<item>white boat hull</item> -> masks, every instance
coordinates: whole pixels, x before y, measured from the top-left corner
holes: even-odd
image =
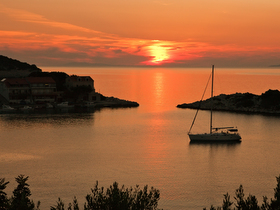
[[[195,116],[188,134],[191,142],[238,142],[242,141],[240,135],[236,132],[238,131],[237,128],[231,127],[225,127],[213,128],[212,123],[212,111],[213,101],[213,97],[214,69],[214,65],[212,65],[212,72],[211,76],[212,80],[211,95],[211,106],[210,125],[210,131],[209,133],[199,134],[191,134],[190,132],[194,124],[198,111]]]
[[[241,140],[241,138],[239,134],[237,133],[215,133],[209,134],[211,133],[207,133],[203,134],[189,134],[190,141],[193,142],[240,142]]]

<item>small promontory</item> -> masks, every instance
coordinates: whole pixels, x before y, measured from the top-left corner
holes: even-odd
[[[247,113],[276,115],[280,115],[280,94],[279,90],[272,90],[270,89],[264,93],[260,95],[256,95],[251,93],[242,93],[228,94],[230,95],[223,94],[216,96],[211,100],[210,98],[202,101],[197,101],[193,103],[186,103],[177,105],[178,108],[188,108],[192,109],[211,110],[212,106],[212,110],[219,111],[240,112]]]
[[[47,104],[55,107],[62,102],[66,102],[72,105],[71,107],[79,108],[89,107],[98,108],[107,107],[118,108],[137,107],[140,105],[136,102],[112,97],[103,96],[101,93],[95,92],[93,80],[90,76],[82,77],[75,75],[71,75],[71,76],[64,72],[47,72],[43,71],[34,64],[30,65],[30,64],[0,55],[0,79],[2,88],[0,92],[0,113],[3,104],[8,105],[15,109],[19,109],[26,105],[33,109],[45,108]],[[40,83],[35,85],[34,86],[36,91],[29,91],[30,87],[27,91],[26,87],[31,81],[25,78],[33,78],[33,81]],[[42,82],[39,78],[51,78],[55,84],[55,88],[51,85]],[[9,90],[12,85],[13,90]],[[37,102],[33,99],[37,97]],[[77,85],[77,81],[81,82]],[[39,92],[36,88],[39,87]]]

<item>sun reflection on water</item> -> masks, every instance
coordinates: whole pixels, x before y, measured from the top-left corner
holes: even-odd
[[[164,85],[164,76],[162,72],[156,72],[154,75],[154,97],[157,105],[161,105],[163,103]]]

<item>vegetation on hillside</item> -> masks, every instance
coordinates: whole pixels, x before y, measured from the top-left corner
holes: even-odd
[[[42,70],[38,68],[35,64],[30,65],[30,64],[6,57],[7,56],[0,55],[0,71],[5,71],[22,70],[27,70],[31,72],[35,71],[38,72],[42,71]]]

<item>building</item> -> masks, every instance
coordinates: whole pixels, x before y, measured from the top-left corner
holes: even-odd
[[[24,78],[6,78],[1,80],[0,85],[0,92],[2,101],[5,100],[4,102],[12,104],[29,104],[44,103],[48,103],[56,101],[57,94],[55,81],[50,77],[28,77]]]
[[[66,87],[69,88],[73,88],[85,86],[83,87],[90,87],[95,93],[94,84],[94,80],[89,76],[82,76],[72,75],[67,78],[66,79],[65,84],[66,82]]]
[[[88,90],[89,91],[80,92],[77,99],[79,101],[88,101],[93,102],[97,100],[99,100],[100,96],[95,92],[94,84],[94,80],[89,76],[82,76],[72,75],[67,78],[66,79],[65,84],[68,89],[73,91],[74,90],[80,88],[84,88]]]
[[[1,80],[0,85],[0,92],[2,96],[5,100],[5,102],[10,103],[21,103],[25,102],[26,103],[30,103],[32,102],[30,86],[29,85],[25,78],[5,78]]]
[[[56,101],[57,93],[56,86],[56,82],[50,77],[27,77],[26,80],[27,80],[30,87],[32,99],[34,103],[51,103]]]

